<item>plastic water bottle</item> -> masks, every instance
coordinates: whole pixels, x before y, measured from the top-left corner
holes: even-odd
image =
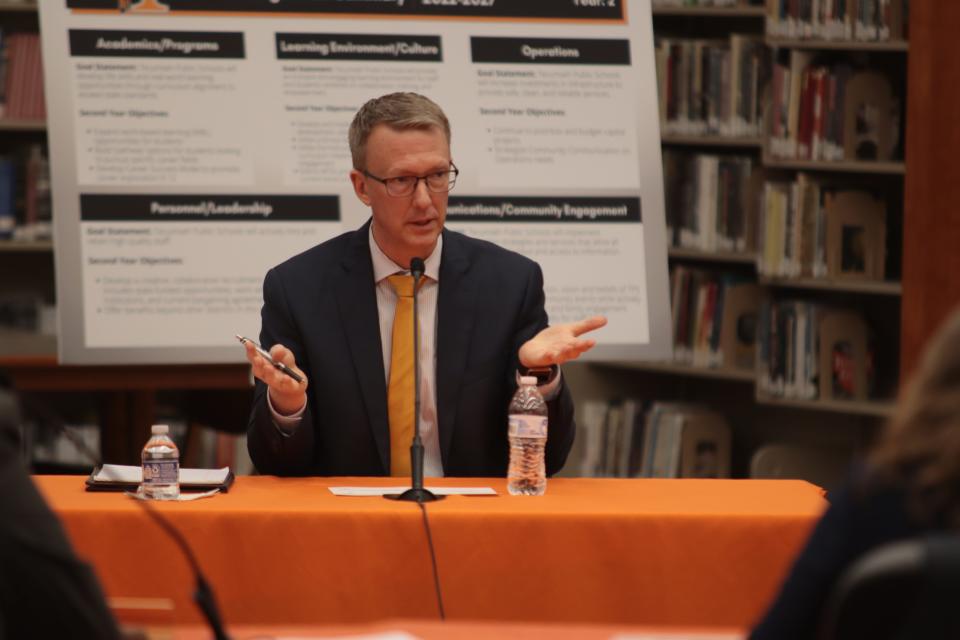
[[[151,431],[152,435],[142,450],[142,476],[141,493],[148,498],[158,500],[177,500],[180,494],[179,481],[179,449],[169,436],[169,426],[157,424],[152,426]]]
[[[547,440],[548,420],[547,406],[537,387],[537,378],[530,376],[524,376],[509,406],[508,433],[510,448],[507,491],[512,495],[543,495],[546,487],[545,460],[545,445]]]

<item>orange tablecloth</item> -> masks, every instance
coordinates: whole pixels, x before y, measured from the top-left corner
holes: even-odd
[[[746,628],[763,609],[825,504],[819,488],[800,481],[551,479],[545,497],[510,497],[502,479],[443,479],[427,485],[493,486],[499,497],[454,497],[428,506],[446,613],[449,619],[572,622]],[[334,497],[326,487],[340,485],[382,486],[393,481],[381,478],[308,478],[240,477],[228,494],[193,502],[156,505],[188,539],[216,592],[226,621],[235,624],[320,624],[438,616],[421,511],[413,504],[370,498]],[[194,587],[187,565],[174,544],[132,500],[120,494],[85,493],[81,477],[36,477],[37,485],[60,516],[78,552],[93,563],[110,597],[172,598],[176,606],[171,623],[200,619],[188,596]]]
[[[744,640],[745,629],[661,628],[608,625],[528,623],[392,620],[379,623],[330,626],[265,627],[259,626],[233,626],[227,630],[235,638],[365,638],[393,632],[405,633],[422,640],[487,640],[493,638],[500,640],[613,640],[618,637],[634,640]],[[212,635],[206,626],[157,628],[155,635],[166,640],[209,640]]]

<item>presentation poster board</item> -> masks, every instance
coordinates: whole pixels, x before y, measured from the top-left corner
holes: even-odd
[[[352,193],[346,131],[355,112],[366,100],[393,91],[419,91],[441,104],[452,122],[452,157],[462,173],[449,199],[447,227],[522,252],[543,266],[547,308],[552,324],[604,313],[611,323],[595,334],[600,344],[588,357],[606,360],[667,357],[671,342],[657,101],[649,0],[65,0],[40,3],[53,184],[60,356],[63,363],[185,363],[242,361],[244,355],[233,335],[259,335],[262,278],[272,265],[365,222],[370,212]]]

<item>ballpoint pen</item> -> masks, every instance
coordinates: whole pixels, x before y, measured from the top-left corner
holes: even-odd
[[[275,368],[293,379],[301,384],[304,380],[302,376],[288,367],[288,366],[281,362],[275,361],[267,351],[254,341],[238,334],[234,336],[243,344],[249,342],[262,357],[271,365]]]

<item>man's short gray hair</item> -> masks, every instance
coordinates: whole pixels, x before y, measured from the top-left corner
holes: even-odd
[[[451,137],[449,121],[443,111],[435,102],[420,94],[409,92],[397,92],[369,100],[357,112],[349,128],[348,137],[354,168],[361,171],[366,168],[366,144],[370,134],[377,125],[384,124],[395,130],[438,128],[442,130],[449,145]]]

